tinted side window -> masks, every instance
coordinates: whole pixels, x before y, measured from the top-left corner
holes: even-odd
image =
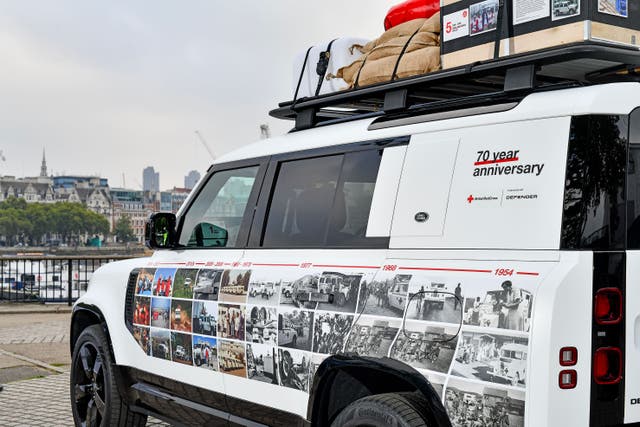
[[[629,150],[627,174],[627,222],[628,226],[627,237],[627,247],[630,249],[640,249],[640,108],[633,111],[629,117]]]
[[[337,155],[281,162],[277,173],[262,242],[263,247],[337,247],[368,246],[374,241],[365,237],[374,188],[381,157],[381,150],[368,150]]]
[[[284,162],[280,165],[267,219],[263,242],[263,246],[276,247],[310,247],[323,245],[344,155],[331,156]]]
[[[625,211],[624,194],[625,172],[627,161],[627,146],[628,124],[627,116],[579,116],[572,119],[567,161],[561,247],[569,249],[612,249],[623,248],[625,243]]]
[[[189,247],[235,247],[249,197],[252,191],[259,166],[217,172],[213,174],[186,213],[179,240],[180,244]]]

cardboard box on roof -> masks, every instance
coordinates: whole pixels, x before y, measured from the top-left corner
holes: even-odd
[[[604,43],[627,46],[637,49],[640,42],[640,5],[638,1],[622,0],[505,0],[501,25],[498,29],[499,0],[441,0],[442,32],[441,36],[442,56],[442,69],[451,68],[479,61],[494,59],[494,50],[496,39],[500,36],[499,57],[524,53],[557,46],[578,43]]]

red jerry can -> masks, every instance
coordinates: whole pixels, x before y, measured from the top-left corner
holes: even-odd
[[[390,8],[385,18],[384,23],[385,31],[397,25],[414,19],[423,18],[429,18],[440,10],[440,0],[407,0]]]

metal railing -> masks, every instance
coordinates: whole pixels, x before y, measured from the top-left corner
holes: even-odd
[[[66,302],[69,306],[85,292],[94,271],[104,264],[119,260],[132,258],[129,256],[65,256],[61,257],[49,256],[1,256],[0,261],[0,301],[27,302]]]

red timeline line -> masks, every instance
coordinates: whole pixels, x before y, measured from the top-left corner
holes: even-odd
[[[518,157],[515,157],[511,158],[494,160],[480,161],[474,163],[474,166],[478,166],[492,164],[510,162],[518,161],[519,159]]]
[[[526,275],[537,276],[540,274],[536,272],[524,272],[518,271],[517,274],[520,275]]]
[[[474,269],[470,269],[448,268],[444,268],[422,267],[399,267],[400,270],[407,270],[430,271],[437,271],[458,272],[481,273],[492,273],[494,270]]]
[[[379,266],[371,266],[351,265],[337,265],[317,264],[313,264],[314,267],[327,268],[346,268],[367,269],[377,269],[382,268]]]

